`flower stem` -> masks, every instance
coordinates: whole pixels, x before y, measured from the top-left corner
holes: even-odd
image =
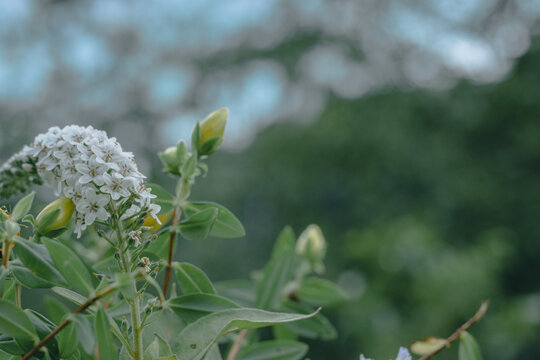
[[[133,299],[126,298],[130,308],[132,323],[134,348],[133,349],[133,356],[134,360],[143,360],[143,343],[142,339],[143,329],[140,314],[140,304],[139,297],[140,295],[137,290],[136,280],[133,278],[131,283],[132,291],[134,295]],[[122,234],[122,227],[120,221],[116,220],[114,224],[118,240],[118,246],[120,253],[120,260],[122,271],[127,274],[130,274],[131,262],[128,248],[124,244],[125,240]]]
[[[177,234],[173,227],[180,221],[182,209],[178,206],[176,206],[173,211],[172,219],[169,236],[168,258],[167,262],[167,266],[163,283],[162,290],[164,297],[166,298],[172,272],[172,264],[174,252],[174,244],[176,240]],[[185,194],[188,183],[188,179],[181,178],[182,186],[181,190],[179,194],[177,192],[178,201],[183,202],[186,196]]]

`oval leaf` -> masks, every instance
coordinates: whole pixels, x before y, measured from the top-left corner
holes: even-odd
[[[300,342],[287,340],[274,340],[272,341],[266,341],[262,342],[242,348],[237,357],[238,360],[257,360],[261,359],[270,360],[301,360],[308,350],[308,346],[305,344]]]
[[[56,267],[72,287],[78,292],[87,296],[91,294],[94,290],[90,274],[83,263],[73,251],[61,243],[57,241],[46,238],[41,238],[46,247]]]
[[[337,338],[337,332],[335,328],[325,316],[319,313],[317,315],[301,321],[284,324],[288,329],[301,336],[313,339],[332,340]],[[284,311],[308,314],[312,311],[310,307],[302,306],[295,302],[288,301],[282,305],[282,310]]]
[[[24,265],[36,275],[52,283],[60,285],[66,285],[65,280],[59,271],[52,265],[49,253],[48,253],[46,248],[42,245],[30,242],[30,241],[19,238],[16,242],[14,249],[18,257]]]
[[[202,317],[214,312],[235,308],[239,308],[240,306],[229,300],[220,296],[212,294],[191,294],[175,298],[169,301],[169,307],[183,320],[189,323],[193,322]]]
[[[241,222],[235,217],[233,213],[223,206],[219,204],[210,202],[188,202],[183,208],[184,212],[189,216],[206,209],[213,208],[218,210],[217,218],[210,232],[211,236],[226,238],[235,238],[245,236],[245,231]]]
[[[214,344],[224,335],[233,331],[244,329],[253,329],[261,327],[305,319],[314,316],[317,312],[306,315],[268,312],[263,310],[255,309],[240,308],[221,311],[206,316],[186,326],[180,333],[177,339],[179,352],[182,356],[183,360],[201,360]]]
[[[327,280],[313,277],[303,280],[299,288],[296,293],[298,299],[311,305],[325,307],[341,303],[347,301],[347,296],[341,288],[336,284]]]
[[[184,295],[199,293],[215,294],[216,292],[212,284],[205,273],[200,269],[194,265],[187,263],[176,263],[172,266],[175,266],[177,278],[180,284],[180,287]]]
[[[414,342],[410,347],[410,350],[414,353],[418,355],[425,355],[432,352],[437,350],[447,345],[447,340],[440,338],[430,337],[423,340]]]
[[[30,349],[35,341],[39,341],[36,330],[26,313],[16,305],[5,300],[0,300],[0,333],[8,335],[12,337],[21,345],[26,349]]]
[[[15,277],[20,283],[26,287],[31,288],[49,288],[55,285],[54,284],[43,279],[39,277],[27,268],[21,265],[20,261],[16,260],[9,264],[9,267]],[[17,261],[20,263],[14,263]]]
[[[177,225],[178,231],[187,239],[196,241],[199,240],[203,240],[208,237],[217,217],[218,210],[214,208],[208,208],[194,214],[190,216],[181,223]]]
[[[101,306],[97,312],[95,320],[95,330],[99,353],[101,360],[117,360],[117,353],[113,342],[113,338],[111,335],[111,327],[109,323],[109,318]]]
[[[16,221],[20,220],[21,219],[27,214],[31,207],[34,199],[35,193],[36,192],[31,192],[31,193],[27,195],[20,200],[18,202],[15,206],[12,212],[12,219]]]
[[[460,334],[459,358],[459,360],[482,360],[482,356],[478,345],[476,341],[473,336],[466,331],[465,331]]]
[[[296,256],[294,248],[295,238],[291,228],[287,227],[279,235],[273,250],[272,256],[270,260],[266,265],[263,272],[263,279],[258,283],[256,295],[256,303],[258,308],[267,309],[271,309],[278,301],[282,295],[283,288],[289,281],[293,279],[294,275]]]

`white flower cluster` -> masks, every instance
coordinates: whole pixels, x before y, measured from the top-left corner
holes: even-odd
[[[139,172],[132,153],[123,151],[120,144],[113,138],[108,138],[104,131],[97,130],[92,127],[83,127],[73,125],[62,128],[53,127],[43,134],[38,135],[31,146],[26,146],[16,157],[23,158],[27,157],[35,159],[37,173],[46,185],[52,187],[56,195],[62,194],[73,201],[76,207],[76,232],[80,237],[81,231],[98,220],[103,221],[108,220],[112,211],[116,211],[122,207],[126,208],[123,218],[134,216],[144,210],[157,219],[157,214],[160,210],[160,206],[151,203],[151,199],[155,197],[145,185],[145,176]]]
[[[396,360],[412,360],[411,356],[409,352],[406,348],[402,347],[400,347]],[[365,358],[363,354],[360,355],[360,360],[373,360],[371,359]]]

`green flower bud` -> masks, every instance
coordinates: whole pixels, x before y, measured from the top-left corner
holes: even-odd
[[[42,235],[49,236],[55,234],[62,229],[67,227],[73,214],[75,207],[74,203],[68,198],[62,197],[48,204],[38,215],[36,219],[37,228]]]
[[[326,241],[322,232],[318,225],[312,224],[307,227],[298,239],[296,246],[296,253],[306,259],[310,264],[313,270],[318,273],[324,272],[324,265],[323,260],[326,254]]]
[[[177,147],[169,147],[164,151],[159,153],[158,155],[166,171],[175,174],[179,174],[180,161],[177,156]]]
[[[207,116],[200,124],[200,137],[197,143],[197,150],[199,155],[209,155],[215,152],[219,147],[222,142],[228,115],[228,108],[220,108]]]
[[[8,220],[4,222],[4,227],[8,237],[10,238],[14,238],[16,236],[20,233],[20,227],[17,223],[17,222],[10,220]]]

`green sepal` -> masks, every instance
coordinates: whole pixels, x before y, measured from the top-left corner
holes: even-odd
[[[199,145],[200,138],[201,138],[200,124],[201,123],[197,122],[194,127],[192,131],[191,138],[191,146],[192,150],[198,149]]]
[[[219,147],[221,144],[223,140],[223,138],[219,136],[216,136],[204,142],[198,149],[198,152],[200,156],[213,154]]]

